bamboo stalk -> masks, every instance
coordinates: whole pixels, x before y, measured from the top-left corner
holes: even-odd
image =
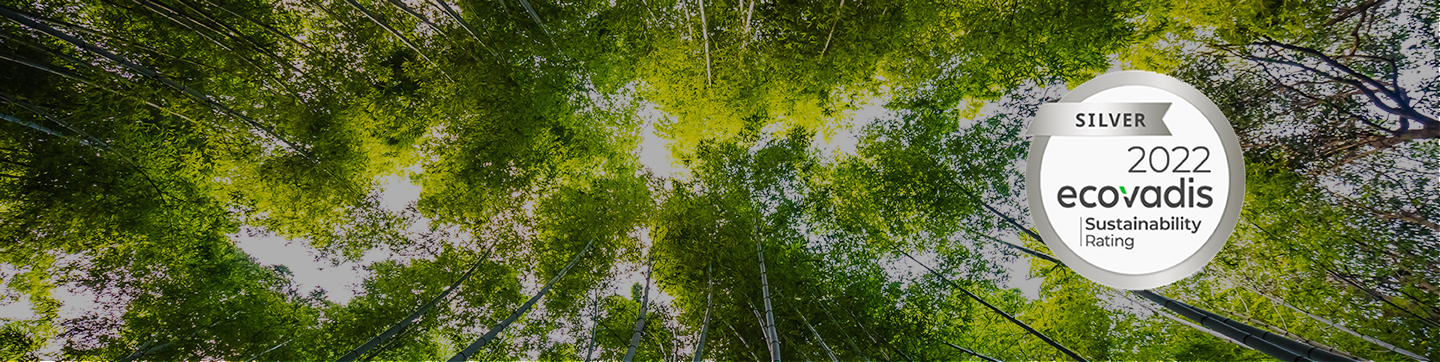
[[[707,264],[707,302],[705,315],[702,324],[702,328],[693,358],[693,362],[700,362],[704,355],[706,340],[710,324],[713,307],[713,299],[714,295],[713,284],[713,268]]]
[[[699,0],[700,13],[702,20],[702,34],[704,39],[707,82],[707,85],[713,85],[713,80],[711,68],[710,43],[708,35],[708,24],[705,12],[704,0]]]
[[[855,351],[856,355],[860,357],[864,361],[869,362],[870,358],[862,351],[854,341],[854,340],[843,327],[840,330],[844,339],[851,349]],[[833,316],[824,305],[824,303],[819,302],[819,299],[813,291],[809,294],[816,301],[816,305],[818,305],[827,318],[833,323],[838,326],[841,325]]]
[[[826,52],[833,36],[834,31],[839,18],[840,12],[843,8],[844,4],[844,0],[840,0],[840,4],[837,10],[835,18],[832,21],[831,28],[827,37],[825,44],[820,55],[820,57],[822,60]]]
[[[253,119],[211,99],[189,87],[178,83],[150,69],[132,62],[109,51],[59,31],[51,27],[19,14],[7,6],[0,6],[0,15],[9,18],[34,29],[39,30],[59,39],[63,40],[88,51],[106,58],[142,75],[155,79],[203,103],[232,116],[240,119],[250,126],[263,132],[313,162],[319,163],[318,159],[304,149],[280,136],[268,127],[257,122]]]
[[[802,320],[802,321],[806,326],[809,331],[811,331],[817,341],[832,362],[839,362],[838,358],[819,333],[802,313],[792,305],[791,308]]]
[[[450,362],[460,362],[467,361],[470,357],[474,357],[479,350],[493,340],[521,316],[530,310],[537,301],[546,295],[557,282],[566,275],[571,268],[589,251],[595,240],[592,238],[579,253],[574,256],[564,268],[545,285],[542,289],[519,308],[512,312],[509,317],[493,327],[486,333],[454,356],[449,359]]]
[[[625,362],[631,362],[636,354],[639,343],[643,335],[648,308],[650,286],[653,269],[653,257],[647,268],[645,288],[642,295],[635,325],[629,346],[623,360]]]
[[[439,6],[445,14],[453,20],[457,22],[484,48],[488,51],[499,61],[504,62],[500,57],[499,53],[485,44],[473,27],[457,12],[446,3],[446,0],[431,0],[431,2]]]
[[[768,331],[771,336],[769,343],[771,343],[772,361],[777,362],[781,361],[780,344],[779,338],[775,326],[773,310],[771,302],[768,279],[768,275],[764,259],[764,252],[762,244],[762,238],[759,237],[758,222],[757,220],[756,229],[756,248],[761,274],[763,300],[765,311],[765,319],[769,329]]]
[[[948,346],[963,352],[980,358],[986,361],[993,362],[1002,362],[999,360],[979,353],[969,349],[958,346],[946,341],[941,340],[941,343]]]
[[[407,14],[433,29],[438,33],[440,33],[445,40],[457,48],[460,48],[459,43],[454,40],[449,34],[443,31],[443,29],[433,22],[426,16],[420,13],[407,5],[403,1],[397,0],[386,0],[392,5],[400,9]],[[472,59],[479,63],[479,59],[475,57],[473,53],[466,52]]]
[[[309,45],[296,39],[292,36],[279,30],[268,24],[263,23],[228,6],[212,0],[200,0],[210,5],[215,6],[229,13],[258,26],[269,32],[298,46],[314,54],[320,54],[321,52],[313,48]]]
[[[1429,361],[1422,356],[1378,339],[1355,331],[1345,326],[1322,317],[1312,314],[1290,304],[1279,298],[1261,292],[1244,284],[1237,283],[1244,288],[1270,300],[1275,303],[1286,307],[1294,311],[1326,325],[1377,345],[1388,350],[1401,354],[1418,361]]]
[[[412,324],[417,319],[430,311],[433,307],[453,293],[464,282],[468,280],[476,269],[486,261],[493,252],[494,248],[487,250],[485,255],[477,259],[465,273],[441,293],[424,304],[418,309],[369,340],[338,359],[337,362],[349,362],[354,361],[374,347],[391,339],[402,329]]]
[[[1034,329],[1027,324],[1019,320],[1010,314],[1003,311],[966,289],[951,281],[947,278],[928,266],[920,262],[907,252],[900,250],[901,253],[914,262],[924,268],[932,275],[938,278],[953,288],[957,289],[971,298],[979,302],[984,306],[1025,330],[1043,341],[1059,350],[1063,353],[1078,361],[1084,362],[1086,360],[1075,352],[1061,344],[1057,341]]]
[[[364,16],[398,39],[405,45],[417,53],[423,59],[438,71],[444,77],[451,82],[456,81],[451,77],[441,67],[422,52],[418,46],[402,33],[392,27],[381,17],[371,11],[355,0],[343,0],[349,5],[361,12]]]

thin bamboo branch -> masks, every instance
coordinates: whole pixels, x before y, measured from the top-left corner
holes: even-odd
[[[538,300],[545,296],[558,281],[565,276],[568,272],[590,249],[594,242],[593,237],[581,251],[574,256],[565,267],[560,270],[538,293],[517,309],[506,319],[493,327],[486,333],[454,356],[449,359],[450,362],[463,362],[476,355],[479,350],[493,340],[522,315],[529,311]]]
[[[407,5],[403,1],[397,0],[386,0],[391,4],[426,25],[433,29],[438,33],[440,33],[445,40],[460,49],[459,43],[455,40],[439,26],[433,22],[426,16],[420,13]],[[466,52],[472,59],[479,63],[480,61],[472,52]]]
[[[597,295],[594,301],[594,309],[591,320],[592,324],[592,334],[590,340],[586,349],[585,362],[591,362],[596,342],[596,338],[601,325],[599,322],[599,318],[601,305],[601,300]]]
[[[998,308],[966,289],[953,282],[948,278],[918,260],[904,250],[899,250],[901,254],[905,256],[928,271],[932,275],[943,281],[946,284],[960,291],[989,309],[993,312],[1004,317],[1012,323],[1020,327],[1043,341],[1059,350],[1063,353],[1078,361],[1087,361],[1075,352],[1016,318],[1010,314]]]
[[[196,5],[187,0],[179,0],[182,6],[198,14],[206,20],[219,26],[226,31],[218,33],[236,41],[246,44],[257,52],[304,78],[310,80],[311,83],[325,87],[332,92],[337,91],[326,84],[316,79],[308,72],[300,68],[270,48],[258,43],[236,28],[207,14]],[[190,18],[192,22],[199,23],[199,19],[195,19],[187,13],[180,12],[183,16]]]
[[[435,62],[422,51],[419,46],[414,43],[402,33],[389,25],[387,21],[377,14],[374,13],[355,0],[344,0],[344,2],[358,10],[367,18],[398,39],[405,45],[417,53],[423,59],[439,72],[442,76],[451,82],[455,82],[454,78],[450,76]]]
[[[84,145],[90,145],[87,141],[82,140],[57,132],[46,127],[5,114],[0,114],[0,118],[13,123],[37,130],[44,133]]]
[[[271,73],[272,71],[240,53],[235,49],[213,37],[205,31],[227,37],[231,36],[201,23],[189,15],[150,0],[132,0],[137,4],[154,13],[191,31],[214,44],[229,53],[233,54],[249,66],[255,69],[257,73],[272,81],[301,103],[308,103],[304,97],[287,83]],[[281,63],[288,64],[282,60]]]
[[[732,332],[737,338],[741,343],[744,348],[752,357],[756,362],[760,362],[762,360],[754,353],[753,349],[739,332],[728,321],[725,321],[727,327],[731,329]]]
[[[519,0],[519,1],[525,9],[533,21],[537,24],[540,29],[546,36],[550,40],[553,46],[554,41],[547,28],[541,20],[537,13],[529,2],[528,0]]]
[[[258,26],[270,33],[288,41],[305,50],[313,54],[321,54],[321,52],[307,44],[298,40],[292,36],[268,24],[259,21],[250,16],[246,15],[235,9],[222,3],[211,0],[200,0],[209,5],[217,7],[229,13]]]
[[[839,359],[823,338],[814,327],[802,313],[792,305],[791,306],[792,310],[799,316],[808,329],[814,336],[816,340],[822,348],[822,349],[832,362],[839,362]]]
[[[1317,266],[1329,275],[1349,285],[1358,289],[1375,300],[1383,303],[1408,314],[1415,317],[1422,322],[1430,325],[1440,327],[1440,323],[1401,306],[1395,303],[1385,296],[1376,291],[1371,288],[1367,287],[1352,279],[1341,274],[1321,263],[1312,261],[1312,265]],[[1279,240],[1279,237],[1265,228],[1260,226],[1252,220],[1245,218],[1248,223],[1274,239]],[[1298,255],[1298,253],[1292,246],[1289,253]]]
[[[337,359],[338,362],[349,362],[354,361],[374,347],[391,339],[401,330],[414,323],[414,321],[424,315],[459,288],[461,284],[469,279],[475,270],[487,260],[493,252],[493,248],[486,251],[485,255],[477,259],[467,271],[440,294],[428,301],[419,308],[401,320],[366,342]]]
[[[999,360],[979,353],[972,350],[955,345],[947,341],[942,340],[941,343],[950,347],[963,352],[980,358],[986,361],[995,362],[1002,362]]]
[[[827,50],[833,36],[834,31],[840,15],[840,12],[843,8],[844,4],[844,0],[840,0],[840,4],[837,9],[835,17],[832,21],[831,28],[828,35],[824,46],[820,55],[820,59],[822,60]]]
[[[1355,331],[1341,324],[1332,321],[1326,318],[1312,314],[1286,302],[1284,300],[1259,291],[1245,284],[1237,283],[1243,288],[1268,299],[1276,304],[1284,306],[1294,311],[1326,325],[1372,343],[1388,350],[1401,354],[1418,361],[1429,361],[1422,356],[1378,339]]]
[[[870,358],[860,349],[853,339],[843,327],[839,329],[847,344],[863,361],[869,362]],[[819,299],[813,291],[810,294],[815,303],[832,323],[838,326],[841,325],[833,316],[825,306]]]
[[[26,17],[57,26],[69,29],[78,33],[110,40],[117,44],[127,47],[144,51],[156,55],[172,59],[202,68],[212,70],[216,68],[203,64],[197,63],[179,56],[167,53],[158,49],[138,44],[120,36],[93,29],[80,25],[56,19],[43,16],[22,10],[13,8],[8,9]],[[64,57],[68,57],[68,55],[58,55]]]
[[[99,90],[139,102],[161,111],[188,121],[194,122],[195,120],[185,115],[145,99],[129,95],[108,87],[103,86],[83,76],[68,69],[59,67],[51,67],[44,64],[5,52],[0,52],[0,58],[72,80]],[[80,66],[96,70],[114,80],[134,86],[134,82],[129,79],[119,76],[86,62],[82,62],[72,57],[62,56],[62,58],[68,59]],[[1,33],[0,38],[13,39]]]
[[[83,137],[83,140],[79,140],[81,144],[99,149],[105,151],[113,151],[113,148],[106,142],[97,138],[61,119],[41,107],[33,105],[7,93],[0,92],[0,99],[14,104],[40,116],[62,127]],[[31,127],[37,129],[44,131],[43,127],[33,126]],[[51,133],[58,136],[65,137],[57,133]]]
[[[897,348],[889,345],[888,341],[882,342],[873,335],[866,326],[865,322],[856,316],[853,312],[846,308],[840,308],[846,311],[857,324],[874,345],[889,347],[895,351],[900,352]],[[888,361],[893,361],[892,357],[882,348],[880,351],[882,356]],[[912,361],[909,357],[901,352],[901,357],[908,361]]]
[[[29,27],[46,33],[108,59],[142,75],[155,79],[203,103],[232,116],[240,119],[250,126],[263,132],[313,162],[319,163],[318,159],[304,149],[278,135],[267,126],[260,124],[253,119],[226,106],[190,88],[172,80],[150,69],[132,62],[109,51],[59,31],[47,25],[39,23],[16,12],[8,6],[0,6],[0,15],[9,18]]]
[[[246,359],[247,362],[255,361],[260,357],[268,353],[284,346],[294,340],[291,338],[278,345],[272,347],[260,353]]]
[[[480,46],[488,51],[499,61],[504,62],[504,61],[496,51],[484,43],[476,30],[457,12],[446,3],[446,0],[429,0],[433,3],[439,6],[446,15],[461,25],[476,41]]]
[[[759,0],[750,0],[748,9],[746,13],[744,34],[746,34],[746,44],[748,41],[752,36],[751,30],[752,18],[755,4]],[[744,46],[742,42],[742,49]]]

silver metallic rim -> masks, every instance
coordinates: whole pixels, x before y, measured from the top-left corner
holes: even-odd
[[[1040,190],[1042,161],[1050,136],[1035,136],[1029,147],[1026,188],[1034,222],[1049,249],[1067,266],[1081,275],[1101,284],[1120,289],[1148,289],[1166,285],[1194,274],[1214,258],[1227,242],[1238,220],[1244,200],[1246,175],[1243,155],[1233,128],[1216,104],[1192,86],[1171,76],[1145,71],[1123,71],[1101,75],[1079,86],[1062,98],[1061,102],[1080,102],[1102,91],[1121,86],[1148,86],[1171,92],[1196,107],[1211,124],[1220,139],[1226,156],[1230,174],[1229,192],[1226,205],[1214,234],[1190,257],[1169,268],[1147,274],[1128,274],[1112,272],[1089,263],[1076,254],[1064,243],[1049,221]]]

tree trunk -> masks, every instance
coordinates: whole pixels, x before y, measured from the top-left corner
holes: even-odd
[[[1297,341],[1303,343],[1308,344],[1335,354],[1354,360],[1359,360],[1358,358],[1347,352],[1342,351],[1337,348],[1317,342],[1290,332],[1283,328],[1277,327],[1271,324],[1222,307],[1217,306],[1214,308],[1244,320],[1249,323],[1257,325],[1264,328],[1272,333],[1280,335]]]
[[[756,243],[756,247],[761,275],[763,300],[765,311],[765,319],[768,329],[770,348],[772,355],[772,362],[781,362],[780,344],[774,321],[773,309],[770,296],[768,280],[768,275],[764,259],[763,244],[759,235],[757,222]]]
[[[713,268],[707,265],[707,301],[706,312],[702,323],[702,327],[695,353],[694,354],[693,362],[700,362],[703,358],[708,330],[710,323],[711,315],[713,311]]]
[[[495,50],[486,45],[478,35],[478,34],[463,17],[446,3],[445,0],[430,0],[439,6],[446,15],[454,20],[462,26],[476,41],[479,45],[488,51],[499,61],[503,63],[504,61]]]
[[[920,262],[907,252],[902,250],[901,253],[914,262],[924,268],[932,275],[940,279],[953,288],[957,289],[971,298],[979,302],[984,306],[1035,336],[1043,341],[1059,350],[1063,353],[1078,361],[1085,362],[1086,360],[1070,349],[1017,319],[1013,316],[992,305],[983,299],[964,288],[954,283],[928,266]]]
[[[839,362],[838,358],[819,333],[802,313],[792,305],[791,307],[802,320],[802,321],[806,326],[809,331],[811,331],[817,341],[832,362]]]
[[[980,358],[986,361],[993,362],[1002,362],[999,360],[979,353],[950,343],[946,341],[941,341],[941,343],[958,350],[963,352]]]
[[[864,361],[869,362],[870,360],[866,354],[861,350],[850,335],[842,327],[840,330],[848,346]],[[812,298],[814,298],[822,311],[831,322],[838,326],[841,325],[822,303],[818,303],[819,298],[812,292]]]
[[[708,37],[708,24],[705,12],[704,0],[699,0],[699,7],[702,20],[702,33],[705,44],[705,59],[706,65],[707,85],[713,85],[713,79],[711,69],[710,46],[710,41]]]
[[[848,309],[841,308],[851,315],[852,318],[866,335],[868,339],[870,339],[873,344],[877,346],[881,346],[888,345],[888,343],[881,343],[868,329],[865,325],[864,321],[859,319],[855,314]],[[878,351],[880,351],[883,358],[888,362],[892,362],[893,360],[891,356],[882,348]],[[908,356],[901,355],[904,359],[909,360]]]
[[[1233,321],[1221,322],[1212,318],[1206,319],[1207,315],[1214,315],[1213,313],[1202,309],[1177,302],[1152,291],[1146,290],[1131,290],[1130,292],[1160,304],[1166,308],[1197,321],[1210,330],[1205,332],[1219,332],[1231,338],[1238,336],[1242,338],[1235,341],[1246,342],[1246,346],[1261,352],[1283,359],[1289,359],[1283,356],[1295,357],[1293,352],[1281,348],[1277,350],[1273,343],[1251,336],[1254,342],[1249,339],[1244,339],[1246,333],[1240,329],[1259,330],[1254,327]],[[1029,235],[1038,241],[1043,242],[1043,238],[1033,231],[1023,227],[1015,220],[993,208],[967,189],[962,188],[963,191],[991,212],[1004,219],[1015,228]],[[1065,265],[1054,258],[1046,255],[1042,259],[1052,261],[1058,266]],[[1023,247],[1015,245],[1017,249],[1026,250],[1033,255],[1045,255]],[[1337,356],[1332,360],[1346,360]],[[1007,314],[1001,313],[1008,318],[1013,318]],[[1261,228],[1263,232],[1269,234],[1269,232]],[[948,279],[941,278],[948,283]],[[1260,227],[1252,222],[1251,224]],[[1274,337],[1283,339],[1283,337]]]
[[[88,146],[99,148],[99,146],[93,145],[86,141],[71,137],[34,123],[26,121],[4,114],[0,114],[0,119],[1,119],[37,130],[47,134]]]
[[[422,52],[418,46],[402,33],[392,27],[382,18],[377,14],[373,13],[355,0],[343,0],[348,4],[356,9],[373,22],[397,38],[408,47],[413,50],[423,59],[433,67],[443,76],[451,82],[455,82],[441,67]],[[342,21],[340,18],[335,20]]]
[[[1236,322],[1215,314],[1157,294],[1147,290],[1131,290],[1130,292],[1159,304],[1163,307],[1195,321],[1208,328],[1241,342],[1248,347],[1278,359],[1288,360],[1352,361],[1350,359],[1298,342],[1276,335],[1242,323]]]
[[[1380,340],[1357,332],[1343,325],[1333,322],[1328,319],[1312,314],[1290,304],[1279,298],[1261,292],[1244,284],[1239,284],[1244,288],[1268,299],[1275,303],[1286,307],[1296,312],[1329,326],[1370,342],[1391,351],[1401,354],[1418,361],[1425,361],[1424,357]]]
[[[1379,135],[1363,136],[1355,138],[1358,142],[1343,146],[1329,152],[1329,154],[1338,154],[1347,150],[1368,146],[1374,148],[1369,150],[1357,150],[1340,159],[1336,164],[1344,165],[1373,153],[1393,148],[1405,142],[1419,140],[1440,138],[1440,128],[1426,128],[1410,129],[1387,135]],[[1426,226],[1436,231],[1433,223]]]
[[[760,362],[761,361],[758,357],[753,351],[753,349],[738,331],[727,321],[725,321],[727,327],[731,329],[744,348],[752,357],[756,362]]]
[[[601,305],[601,299],[597,296],[595,303],[595,309],[592,316],[592,335],[586,349],[585,362],[589,362],[591,361],[598,332],[601,326],[598,321]]]
[[[279,344],[251,357],[246,359],[247,362],[251,362],[256,360],[260,357],[274,350],[284,346],[293,341],[293,337],[292,339],[288,339],[284,342]]]
[[[459,43],[452,38],[452,37],[436,24],[431,21],[428,17],[418,12],[404,3],[403,1],[397,0],[386,0],[391,4],[422,23],[432,28],[437,33],[441,34],[445,40],[456,47],[457,49],[461,47]],[[465,52],[478,63],[481,61],[471,52]]]
[[[1205,333],[1215,337],[1232,343],[1239,346],[1250,348],[1243,343],[1218,332],[1193,323],[1163,310],[1157,309],[1148,304],[1135,299],[1130,296],[1122,293],[1113,293],[1112,295],[1123,297],[1132,302],[1148,310],[1157,315],[1162,316],[1175,322],[1189,327],[1197,331]]]
[[[445,299],[457,289],[464,282],[469,279],[472,274],[483,262],[487,260],[494,250],[490,249],[471,266],[463,275],[437,296],[424,304],[417,310],[413,312],[381,333],[338,359],[337,362],[350,362],[357,359],[371,349],[392,338],[403,329],[414,323],[414,321],[425,314],[441,301]]]
[[[758,0],[751,0],[747,11],[745,20],[745,24],[746,44],[751,36],[751,21],[753,13],[754,5]]]
[[[574,256],[565,267],[544,286],[538,293],[517,309],[506,319],[492,328],[484,335],[447,361],[454,362],[463,362],[474,356],[479,350],[495,338],[501,332],[508,327],[527,311],[553,287],[553,285],[566,275],[571,268],[589,251],[595,240],[592,238],[581,251]]]
[[[319,164],[319,160],[303,148],[281,137],[268,127],[260,124],[251,118],[211,99],[195,90],[172,80],[150,69],[132,62],[109,51],[59,31],[54,28],[24,16],[8,7],[0,6],[0,15],[11,19],[33,29],[40,31],[115,62],[126,68],[145,76],[155,79],[215,109],[240,119],[252,127],[261,131],[312,162]]]
[[[261,22],[230,7],[212,0],[200,0],[210,5],[215,6],[231,14],[241,18],[251,23],[261,27],[274,35],[282,38],[314,54],[320,54],[320,52],[290,35],[283,32],[267,24]]]
[[[636,352],[640,341],[643,335],[648,307],[648,297],[650,288],[651,274],[653,270],[653,258],[647,268],[645,289],[642,294],[640,307],[637,313],[637,318],[630,343],[626,353],[622,360],[625,362],[631,362]]]

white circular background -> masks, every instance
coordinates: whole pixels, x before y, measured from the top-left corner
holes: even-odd
[[[1207,241],[1220,223],[1230,197],[1230,162],[1217,132],[1199,109],[1174,93],[1149,86],[1129,85],[1100,91],[1081,102],[1163,102],[1172,104],[1163,119],[1172,136],[1051,136],[1042,158],[1040,185],[1044,208],[1051,224],[1065,246],[1088,263],[1111,272],[1136,275],[1158,272],[1176,266],[1196,253]],[[1163,188],[1178,185],[1181,177],[1187,178],[1186,187],[1211,186],[1212,206],[1204,208],[1143,207],[1137,198],[1134,207],[1126,207],[1123,198],[1140,191],[1135,187],[1156,186]],[[1121,230],[1083,231],[1083,218],[1093,217],[1100,221],[1138,217],[1142,220],[1177,217],[1203,221],[1199,231],[1193,234],[1188,231],[1127,231]],[[1125,186],[1127,193],[1114,208],[1086,208],[1078,204],[1072,208],[1061,207],[1056,196],[1060,188],[1068,184],[1078,189],[1085,186]],[[1156,159],[1150,160],[1150,151],[1158,145],[1170,150],[1170,169],[1174,169],[1184,156],[1184,152],[1173,151],[1173,147],[1182,146],[1192,149],[1201,145],[1209,149],[1209,157],[1200,168],[1210,173],[1156,173],[1150,169],[1151,160],[1157,167],[1164,165],[1164,153],[1155,153]],[[1104,236],[1135,237],[1134,248],[1082,246],[1083,233]],[[1204,152],[1192,151],[1182,168],[1191,170],[1205,157]],[[1140,151],[1126,151],[1133,146],[1144,147],[1145,159],[1136,169],[1144,169],[1145,173],[1128,173],[1140,156]],[[1088,195],[1092,201],[1097,196],[1093,192]]]

